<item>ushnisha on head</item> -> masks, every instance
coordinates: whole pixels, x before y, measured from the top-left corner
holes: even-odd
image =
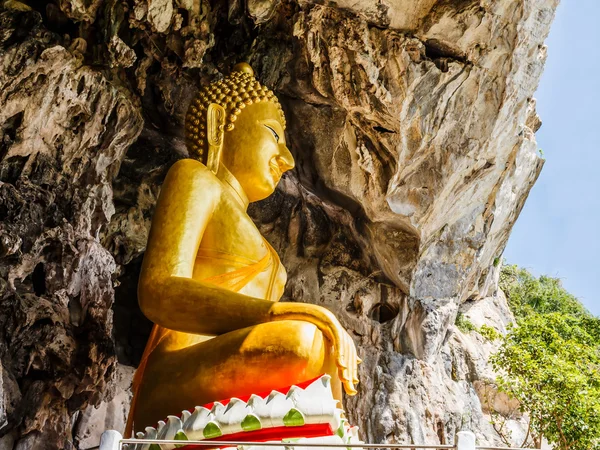
[[[254,76],[254,71],[248,63],[240,63],[235,65],[231,73],[223,79],[212,83],[202,88],[191,103],[187,113],[185,124],[187,146],[191,156],[208,165],[210,130],[207,130],[207,121],[210,122],[211,104],[216,104],[222,108],[221,114],[225,115],[223,122],[217,125],[221,132],[234,130],[237,118],[247,106],[261,102],[269,102],[276,106],[279,112],[281,122],[284,128],[286,123],[282,108],[277,98],[271,90],[261,85]]]

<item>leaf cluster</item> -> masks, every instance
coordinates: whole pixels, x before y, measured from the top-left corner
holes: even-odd
[[[491,359],[493,367],[502,374],[497,380],[500,388],[520,402],[520,409],[530,417],[530,430],[538,444],[543,436],[558,449],[588,450],[600,448],[600,321],[589,313],[576,298],[564,290],[559,280],[548,277],[535,278],[526,271],[515,266],[505,266],[502,271],[500,286],[508,296],[510,306],[518,321],[503,339],[500,349]]]
[[[461,312],[458,312],[458,313],[455,320],[455,324],[460,331],[466,334],[472,331],[476,331],[476,327],[466,315]]]
[[[486,339],[489,341],[494,341],[498,339],[502,338],[503,335],[494,328],[486,324],[483,324],[477,331]]]
[[[592,317],[577,298],[564,289],[559,279],[546,276],[536,278],[526,270],[514,265],[504,265],[501,271],[499,286],[507,296],[510,308],[517,320],[532,314],[543,314],[556,312],[581,317]]]
[[[486,339],[490,341],[496,340],[502,337],[502,334],[498,332],[495,328],[485,324],[478,328],[471,322],[470,318],[461,312],[459,312],[456,317],[455,324],[460,331],[466,334],[474,331],[482,335]]]

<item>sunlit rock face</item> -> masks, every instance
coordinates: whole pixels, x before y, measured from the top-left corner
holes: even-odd
[[[283,186],[281,203],[272,206],[273,211],[286,211],[274,219],[256,214],[266,233],[277,242],[289,271],[288,295],[291,299],[321,303],[334,310],[356,337],[364,363],[361,369],[362,391],[347,403],[353,420],[361,424],[368,440],[393,442],[450,442],[468,415],[470,427],[491,443],[495,437],[481,413],[480,400],[471,383],[478,379],[478,373],[453,375],[452,368],[464,359],[452,330],[459,305],[467,299],[476,300],[495,293],[497,266],[511,229],[542,166],[533,133],[539,125],[532,98],[546,57],[543,42],[557,5],[546,2],[487,2],[409,2],[414,19],[395,28],[385,24],[406,19],[370,15],[368,1],[355,8],[344,5],[352,11],[307,4],[292,19],[293,45],[273,42],[267,33],[257,46],[268,53],[256,60],[265,63],[260,74],[285,95],[291,137],[298,170]]]
[[[545,60],[545,42],[558,0],[436,1],[296,1],[240,0],[205,2],[193,0],[134,0],[130,2],[62,0],[54,2],[30,2],[37,10],[15,1],[0,5],[0,293],[3,307],[0,311],[0,443],[5,449],[90,448],[104,427],[122,424],[127,410],[130,367],[138,364],[150,326],[137,307],[135,288],[153,209],[167,168],[186,154],[181,126],[188,103],[201,84],[217,78],[239,60],[250,61],[260,80],[277,91],[288,117],[287,139],[298,163],[272,197],[249,208],[259,228],[276,247],[288,271],[287,300],[317,303],[333,310],[354,337],[362,360],[360,393],[346,402],[351,421],[361,427],[363,438],[373,442],[450,443],[463,425],[477,431],[481,444],[495,439],[481,405],[481,380],[492,377],[483,362],[489,353],[482,341],[459,333],[453,325],[458,309],[484,304],[487,317],[507,317],[504,303],[496,296],[496,267],[512,227],[542,166],[533,134],[540,125],[533,97]]]
[[[372,26],[369,22],[340,10],[318,6],[298,12],[291,27],[295,39],[287,52],[264,43],[262,48],[274,50],[262,58],[277,62],[281,69],[272,80],[286,96],[302,99],[301,105],[293,99],[288,107],[294,134],[302,135],[302,142],[295,144],[300,167],[298,174],[302,185],[318,191],[320,182],[334,201],[351,203],[366,226],[360,233],[369,242],[371,253],[386,276],[408,294],[418,299],[464,298],[480,295],[492,260],[501,254],[509,230],[518,213],[522,202],[541,167],[531,128],[527,127],[529,104],[541,72],[545,53],[538,28],[548,26],[553,13],[549,6],[534,8],[534,2],[518,7],[512,2],[495,2],[486,8],[475,2],[464,2],[458,11],[455,3],[437,7],[416,21],[410,37],[404,32]],[[274,67],[266,66],[263,75],[268,78]],[[424,11],[428,5],[420,3],[412,7]]]

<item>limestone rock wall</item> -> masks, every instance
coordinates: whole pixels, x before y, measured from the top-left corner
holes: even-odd
[[[496,266],[511,229],[542,166],[533,135],[540,124],[533,97],[545,60],[545,40],[558,0],[409,0],[316,2],[308,0],[59,0],[48,2],[8,0],[0,3],[0,393],[0,443],[4,449],[89,448],[95,446],[102,427],[121,427],[126,412],[131,368],[138,364],[151,325],[138,310],[135,289],[154,206],[163,177],[172,162],[187,155],[182,138],[182,122],[188,102],[201,84],[217,78],[239,60],[250,61],[259,79],[277,91],[288,117],[287,139],[298,164],[272,197],[249,208],[258,226],[280,253],[289,275],[285,299],[321,304],[333,310],[354,337],[362,360],[360,394],[345,403],[351,417],[369,441],[449,443],[463,425],[476,430],[481,442],[495,442],[481,405],[477,381],[486,378],[484,342],[460,334],[453,325],[459,308],[489,304],[490,316],[503,316],[504,307],[496,292]]]

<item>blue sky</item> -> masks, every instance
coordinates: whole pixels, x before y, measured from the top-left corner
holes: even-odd
[[[536,275],[544,274],[560,278],[565,288],[580,299],[592,313],[600,317],[600,73],[600,0],[563,0],[559,6],[547,43],[548,53],[545,71],[536,95],[538,113],[544,123],[536,135],[538,147],[542,149],[546,162],[539,179],[535,185],[513,230],[504,254],[506,261],[526,268]]]

